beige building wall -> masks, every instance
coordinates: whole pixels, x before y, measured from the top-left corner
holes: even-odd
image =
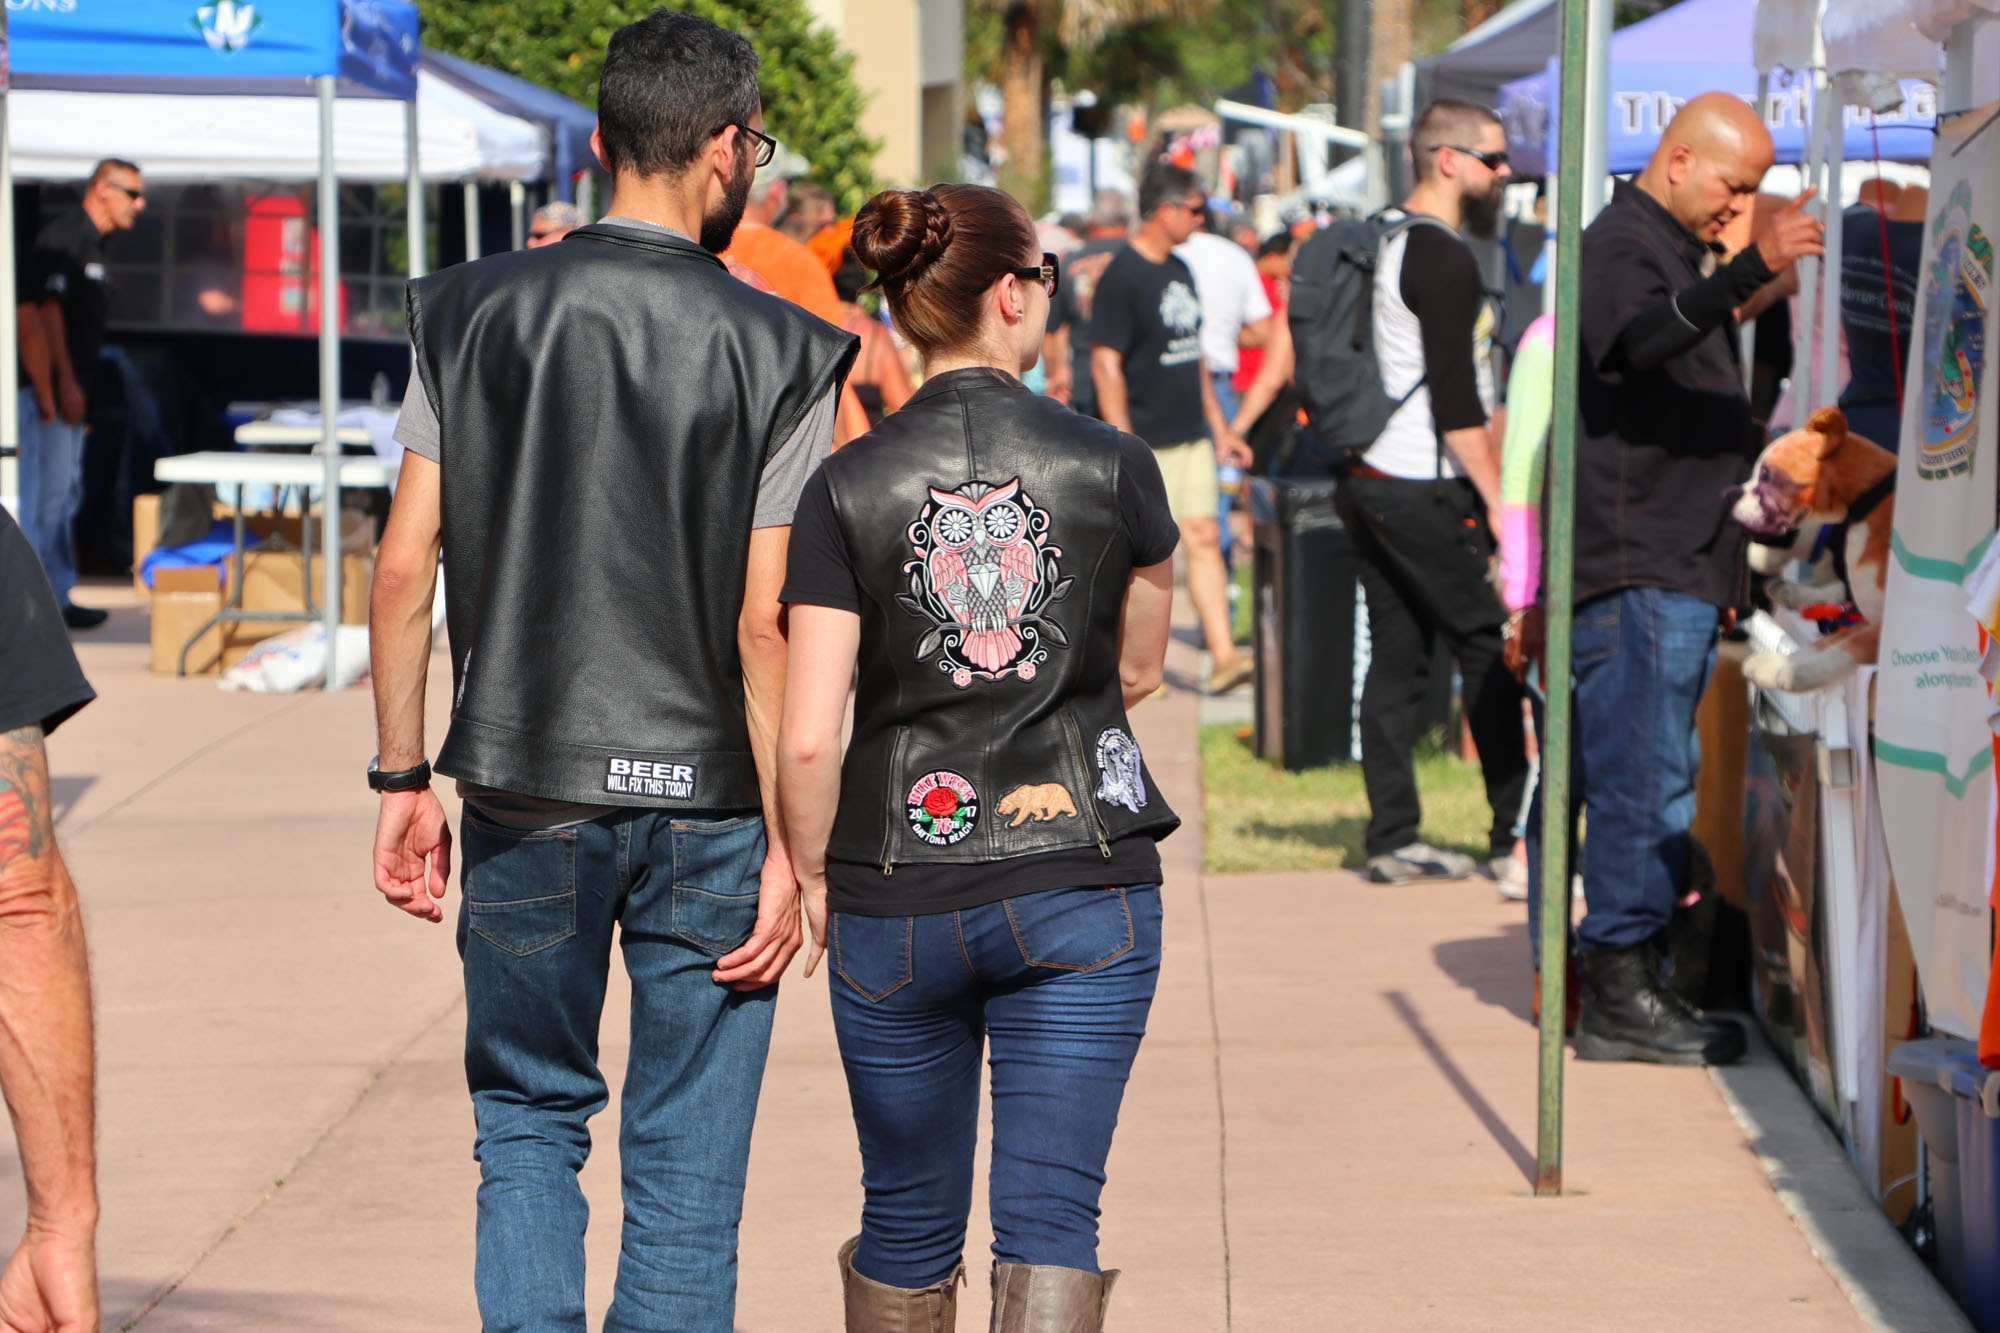
[[[810,0],[813,13],[856,56],[855,75],[867,102],[860,125],[864,132],[882,144],[875,160],[875,174],[885,185],[918,186],[958,176],[959,123],[962,115],[963,23],[961,0]]]

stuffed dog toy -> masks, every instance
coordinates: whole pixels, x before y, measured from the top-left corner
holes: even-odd
[[[1806,693],[1838,682],[1860,665],[1876,661],[1892,524],[1896,455],[1849,431],[1843,412],[1829,407],[1812,415],[1804,429],[1788,432],[1766,447],[1731,513],[1753,536],[1749,565],[1760,573],[1777,575],[1792,561],[1808,561],[1819,582],[1799,583],[1773,579],[1767,590],[1775,603],[1802,611],[1821,603],[1851,604],[1859,616],[1795,654],[1756,653],[1745,662],[1744,677],[1763,688]]]

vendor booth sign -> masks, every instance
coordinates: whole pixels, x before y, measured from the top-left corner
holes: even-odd
[[[1978,1031],[1989,966],[1988,851],[1993,796],[1991,703],[1979,671],[1977,632],[1960,585],[1992,539],[1995,518],[1996,406],[2000,406],[1994,363],[1995,240],[2000,237],[2000,131],[1990,128],[1998,107],[1987,107],[1941,124],[1932,161],[1932,200],[1908,371],[1898,475],[1877,698],[1875,755],[1882,816],[1895,881],[1933,1027],[1969,1039]]]

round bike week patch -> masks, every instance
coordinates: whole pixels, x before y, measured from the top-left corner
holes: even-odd
[[[954,845],[971,834],[979,818],[979,798],[973,785],[961,775],[940,769],[925,775],[913,785],[906,799],[906,813],[912,833],[921,841],[931,846],[942,847]]]

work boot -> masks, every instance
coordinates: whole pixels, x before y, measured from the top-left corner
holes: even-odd
[[[941,1283],[918,1289],[903,1289],[876,1282],[853,1270],[853,1256],[859,1241],[859,1235],[842,1244],[837,1255],[844,1297],[844,1316],[846,1333],[952,1333],[956,1328],[957,1288],[965,1282],[965,1269],[962,1263]]]
[[[1574,1046],[1578,1059],[1601,1061],[1633,1061],[1675,1065],[1727,1064],[1743,1056],[1747,1044],[1740,1028],[1717,1019],[1706,1022],[1662,987],[1655,974],[1653,951],[1644,944],[1627,948],[1598,950],[1582,956],[1588,983],[1577,1025]]]
[[[992,1284],[993,1309],[990,1333],[1100,1333],[1118,1270],[1095,1273],[1050,1265],[994,1264]]]

